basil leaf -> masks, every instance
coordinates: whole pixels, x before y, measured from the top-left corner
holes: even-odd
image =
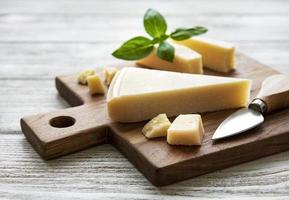
[[[136,60],[141,59],[145,57],[151,53],[153,49],[153,45],[150,39],[147,38],[142,36],[138,36],[129,40],[122,44],[123,45],[111,54],[114,56],[114,57],[126,60]]]
[[[181,30],[177,31],[177,29],[175,32],[171,33],[170,37],[175,40],[182,40],[189,39],[191,36],[190,32],[185,30]]]
[[[171,33],[170,37],[175,40],[184,40],[189,38],[193,36],[200,35],[207,32],[208,31],[207,28],[198,26],[197,27],[189,28],[190,29],[180,28],[176,29],[173,33]]]
[[[171,36],[165,34],[160,37],[156,38],[155,37],[152,41],[152,43],[155,44],[161,43],[165,41],[165,40]]]
[[[162,36],[162,35],[166,33],[167,27],[166,21],[162,15],[157,11],[152,9],[148,9],[144,16],[144,26],[147,33],[154,38],[158,38]]]
[[[158,47],[157,52],[157,56],[160,58],[169,62],[172,62],[174,58],[174,56],[175,50],[173,46],[166,42],[162,42]]]
[[[193,35],[194,33],[197,34],[202,33],[200,34],[207,32],[208,30],[207,28],[200,26],[195,26],[197,27],[189,28],[177,28],[176,31],[184,31],[182,30],[190,31]]]

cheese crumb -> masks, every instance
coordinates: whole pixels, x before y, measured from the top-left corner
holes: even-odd
[[[79,73],[77,79],[79,84],[86,85],[87,85],[87,77],[95,74],[97,72],[93,69],[86,69],[88,70],[84,70]]]
[[[105,87],[100,78],[98,74],[95,74],[87,77],[87,81],[89,89],[89,91],[91,95],[98,94],[104,94],[105,92]]]
[[[204,128],[203,128],[201,116],[198,114],[188,114],[184,115],[180,115],[175,119],[170,127],[167,132],[167,142],[172,145],[201,145],[202,140],[204,132]]]
[[[171,124],[166,114],[159,114],[159,115],[155,117],[146,124],[142,130],[142,131],[145,136],[145,137],[150,138],[162,137],[167,135],[167,131]]]
[[[111,82],[116,73],[117,73],[118,69],[114,67],[106,67],[105,69],[104,67],[104,71],[105,81],[106,85],[110,85]]]

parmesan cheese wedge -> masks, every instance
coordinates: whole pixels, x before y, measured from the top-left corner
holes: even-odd
[[[84,70],[79,73],[77,77],[78,83],[83,85],[87,85],[87,77],[90,76],[91,76],[97,73],[96,72],[94,69],[86,69],[88,70]]]
[[[113,67],[106,67],[104,70],[105,81],[106,85],[110,85],[111,82],[116,73],[117,73],[118,69]]]
[[[169,128],[167,132],[167,142],[172,145],[201,145],[202,140],[204,132],[204,130],[201,117],[199,114],[188,114],[184,115],[180,115],[174,120],[172,124]]]
[[[100,78],[98,74],[94,74],[94,75],[89,76],[88,75],[87,80],[89,91],[91,95],[98,94],[104,94],[105,92],[105,87]]]
[[[162,137],[167,135],[167,131],[171,124],[166,114],[159,114],[159,115],[155,117],[146,124],[142,130],[142,131],[145,136],[145,137],[150,138]]]
[[[193,37],[191,38],[186,40],[178,41],[174,41],[178,44],[180,44],[190,48],[195,51],[202,55],[203,63],[204,67],[217,71],[226,73],[230,71],[235,68],[235,48],[233,44],[226,42],[207,38],[199,37]]]
[[[136,63],[142,66],[161,70],[172,71],[190,73],[203,74],[202,56],[198,53],[188,48],[181,45],[175,44],[171,44],[174,46],[175,50],[175,56],[173,62],[169,62],[159,58],[156,54],[157,50],[155,46],[151,54],[144,58],[138,61]]]
[[[234,78],[183,73],[154,70],[130,67],[124,68],[118,72],[112,82],[108,92],[107,99],[108,113],[113,121],[126,122],[136,122],[152,118],[160,113],[166,113],[168,117],[175,116],[180,114],[197,113],[212,111],[216,111],[225,109],[243,107],[247,105],[250,93],[250,81],[246,79]]]

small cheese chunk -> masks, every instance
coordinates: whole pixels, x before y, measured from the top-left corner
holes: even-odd
[[[105,93],[105,87],[100,78],[98,74],[94,74],[96,75],[89,76],[87,77],[87,81],[89,89],[90,94],[92,95],[97,94],[101,94]]]
[[[166,136],[167,134],[167,130],[170,126],[171,124],[166,114],[159,114],[159,115],[155,117],[146,124],[142,130],[143,134],[148,138],[153,138]]]
[[[201,145],[202,140],[204,132],[201,116],[197,114],[189,114],[185,115],[180,115],[175,119],[170,127],[167,132],[167,142],[172,145]]]
[[[199,53],[202,55],[203,63],[204,67],[217,71],[222,72],[228,72],[235,68],[235,47],[231,44],[226,42],[210,39],[199,37],[193,37],[191,38],[186,40],[178,41],[174,41],[177,43],[186,46]]]
[[[136,122],[151,119],[160,113],[166,113],[168,117],[175,116],[180,114],[199,113],[226,109],[243,107],[247,105],[249,99],[251,82],[246,79],[204,75],[172,72],[139,68],[131,67],[127,67],[119,71],[114,78],[108,91],[107,100],[108,112],[113,121],[126,122]]]
[[[106,67],[104,70],[105,81],[106,85],[110,85],[111,82],[116,73],[117,73],[118,69],[113,67]]]
[[[79,73],[77,78],[78,82],[79,83],[83,85],[86,85],[87,83],[87,77],[95,74],[97,72],[93,69],[86,69],[88,70],[84,70]]]
[[[177,44],[173,44],[173,45],[175,49],[175,56],[173,62],[169,62],[159,58],[156,54],[157,51],[156,46],[154,49],[151,54],[144,58],[136,62],[141,66],[162,70],[189,73],[203,74],[202,58],[202,56],[198,53],[186,47]]]

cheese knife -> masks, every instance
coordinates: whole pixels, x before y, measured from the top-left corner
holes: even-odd
[[[239,134],[251,129],[263,123],[264,121],[264,116],[274,111],[284,108],[289,107],[289,76],[280,74],[276,75],[273,75],[267,78],[263,81],[262,86],[258,95],[251,102],[248,107],[239,110],[232,114],[221,123],[215,132],[212,138],[213,140],[217,140]]]

